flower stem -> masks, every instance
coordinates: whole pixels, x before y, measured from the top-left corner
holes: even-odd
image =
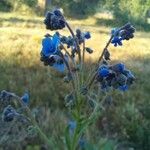
[[[75,95],[76,100],[77,98],[77,96],[76,85],[73,74],[70,67],[68,63],[64,57],[65,56],[61,53],[63,52],[60,52],[60,55],[64,62],[68,70],[69,74],[70,74],[72,79],[71,80],[73,91]]]
[[[85,66],[84,64],[85,60],[85,41],[83,41],[83,48],[82,61],[81,68],[82,74],[81,72],[82,76],[82,85],[83,83],[84,76]]]
[[[89,81],[87,85],[87,89],[91,89],[90,88],[94,82],[95,79],[97,74],[97,70],[99,66],[99,65],[101,62],[103,58],[105,52],[110,44],[113,37],[113,35],[112,35],[106,44],[106,45],[103,50],[99,58],[96,66],[93,72],[94,73],[92,77],[91,76],[91,80],[90,78]]]
[[[69,24],[66,22],[66,25],[72,36],[73,37],[76,44],[76,47],[78,51],[79,61],[80,65],[81,63],[81,51],[77,38],[76,38],[74,33]]]

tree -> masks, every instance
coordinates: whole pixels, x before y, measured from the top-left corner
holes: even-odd
[[[132,23],[134,21],[135,23],[144,24],[142,23],[147,23],[147,13],[150,8],[150,0],[129,0],[131,1],[123,0],[105,0],[105,5],[108,10],[112,10],[112,12],[115,18],[116,19],[122,22],[130,21],[131,19]]]

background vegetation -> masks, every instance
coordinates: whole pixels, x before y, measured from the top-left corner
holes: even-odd
[[[59,144],[61,149],[63,138],[63,130],[66,125],[67,119],[66,109],[64,105],[64,98],[69,87],[64,84],[62,79],[63,75],[43,65],[40,61],[40,55],[41,41],[45,33],[47,32],[43,23],[43,17],[45,10],[57,7],[63,8],[67,16],[70,20],[70,23],[74,29],[81,27],[85,30],[92,32],[92,38],[88,43],[94,50],[94,54],[86,57],[87,68],[92,66],[103,48],[109,36],[111,28],[117,26],[121,25],[129,20],[134,23],[137,28],[137,31],[134,39],[128,42],[124,42],[124,46],[115,48],[112,45],[109,50],[113,53],[111,57],[114,62],[120,60],[123,62],[134,72],[137,79],[134,85],[124,96],[118,92],[114,93],[113,107],[106,109],[105,113],[101,115],[95,126],[94,124],[91,128],[87,133],[86,137],[88,142],[99,147],[104,146],[103,150],[112,150],[119,143],[118,150],[124,149],[126,150],[132,147],[136,150],[149,150],[150,144],[150,99],[150,82],[149,78],[150,74],[150,32],[149,34],[150,26],[148,20],[150,8],[150,0],[132,0],[128,1],[120,0],[100,0],[92,0],[92,4],[90,0],[54,0],[50,2],[50,5],[45,5],[44,1],[30,0],[1,0],[0,3],[0,58],[0,91],[4,89],[17,93],[21,95],[27,90],[30,94],[31,99],[30,104],[34,113],[37,112],[40,126],[51,136],[56,139]],[[39,144],[44,144],[38,140],[28,140],[28,139],[21,144],[28,149],[40,149]],[[90,131],[92,137],[88,137]],[[66,30],[62,33],[67,34]],[[14,150],[16,150],[16,143]],[[95,129],[97,130],[95,135]]]

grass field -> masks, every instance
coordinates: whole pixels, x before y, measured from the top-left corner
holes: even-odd
[[[43,24],[43,18],[39,17],[31,16],[21,16],[17,14],[4,13],[0,13],[0,91],[4,89],[10,91],[15,92],[21,95],[27,90],[31,96],[31,106],[50,106],[50,109],[54,111],[54,113],[57,117],[63,121],[64,115],[60,116],[57,112],[61,109],[64,109],[64,104],[63,100],[64,96],[67,92],[67,88],[63,83],[62,78],[61,80],[62,75],[49,68],[44,66],[40,61],[41,40],[45,34],[45,33],[50,32],[45,30],[45,26]],[[136,82],[129,91],[125,93],[125,96],[119,95],[118,100],[122,101],[122,106],[118,106],[117,112],[123,113],[123,110],[127,110],[133,107],[132,113],[134,117],[134,111],[142,112],[145,113],[143,117],[144,122],[149,122],[150,104],[150,79],[149,81],[150,73],[150,32],[137,31],[134,39],[127,42],[123,42],[124,46],[115,48],[112,46],[110,46],[111,55],[111,59],[115,62],[124,62],[128,68],[130,68],[134,73],[136,77]],[[96,24],[96,18],[92,17],[85,20],[70,20],[70,23],[73,28],[74,29],[82,27],[83,30],[89,30],[92,34],[92,39],[86,44],[94,49],[93,55],[87,54],[86,59],[87,65],[90,61],[94,63],[97,59],[109,37],[110,31],[112,28]],[[62,33],[68,34],[66,29],[65,29]],[[116,112],[113,118],[118,117]],[[53,126],[50,126],[51,130],[52,130]],[[51,123],[51,120],[47,121]],[[57,119],[54,121],[57,122]],[[59,131],[59,125],[58,128]]]

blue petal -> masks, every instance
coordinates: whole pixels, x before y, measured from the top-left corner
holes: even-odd
[[[30,103],[29,102],[29,95],[30,94],[26,93],[21,97],[21,100],[26,104]]]
[[[122,41],[123,39],[117,36],[116,36],[112,39],[111,43],[114,44],[115,47],[118,45],[122,46]]]
[[[64,63],[62,64],[54,63],[52,67],[58,71],[63,73],[65,71],[66,67]]]
[[[50,54],[51,54],[56,50],[54,49],[53,48],[52,42],[51,38],[47,37],[43,39],[42,42],[43,47],[42,48],[42,53],[46,56],[50,56]]]
[[[74,133],[74,131],[77,125],[76,121],[69,121],[68,125],[70,134],[71,137]]]
[[[54,49],[57,49],[60,42],[60,38],[59,38],[58,34],[55,33],[53,36],[52,40],[52,44]]]
[[[117,47],[117,43],[114,43],[114,46]]]
[[[68,124],[70,129],[74,130],[76,127],[77,126],[76,121],[69,121],[69,123]]]
[[[103,77],[107,77],[109,74],[109,70],[105,68],[103,68],[99,70],[99,75]]]

